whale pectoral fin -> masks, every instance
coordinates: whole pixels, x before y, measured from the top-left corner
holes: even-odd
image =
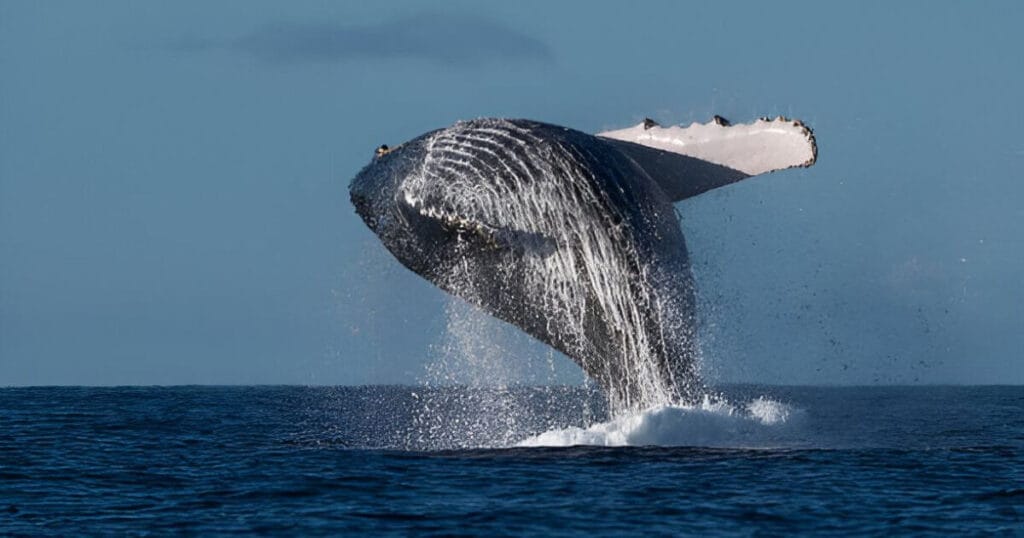
[[[648,147],[636,143],[610,139],[606,140],[635,162],[656,182],[671,201],[675,202],[689,198],[710,190],[742,180],[752,176],[738,170],[697,158]]]
[[[723,118],[717,116],[706,124],[694,123],[687,127],[663,127],[649,120],[630,128],[603,132],[598,134],[631,158],[649,174],[674,202],[753,176],[794,167],[808,167],[816,162],[817,150],[813,132],[801,122],[780,117],[773,120],[763,118],[749,124],[732,125]]]

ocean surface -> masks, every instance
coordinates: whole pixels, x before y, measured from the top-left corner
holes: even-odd
[[[1024,536],[1024,387],[763,387],[735,385],[695,406],[658,408],[636,415],[609,418],[598,393],[583,387],[489,389],[400,387],[214,387],[0,388],[0,535],[162,534],[419,535],[820,535],[920,535],[935,534]]]

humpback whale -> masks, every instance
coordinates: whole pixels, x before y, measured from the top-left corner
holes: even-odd
[[[703,388],[698,374],[694,283],[685,242],[673,203],[758,174],[815,163],[817,152],[812,131],[800,122],[780,117],[735,126],[717,115],[710,123],[666,128],[649,119],[631,128],[594,134],[530,120],[488,118],[462,121],[393,147],[382,146],[350,183],[350,196],[358,214],[400,263],[444,290],[517,327],[570,357],[605,391],[612,411],[636,410],[658,404],[685,403],[699,397]]]

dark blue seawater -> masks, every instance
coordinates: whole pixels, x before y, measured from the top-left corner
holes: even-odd
[[[762,396],[788,410],[786,420],[769,424],[719,411],[633,417],[640,439],[692,440],[696,446],[580,446],[525,448],[511,446],[531,435],[607,420],[598,395],[580,388],[482,390],[391,387],[326,388],[292,387],[0,388],[0,535],[162,534],[166,533],[336,535],[350,534],[525,535],[765,535],[1024,534],[1024,387],[896,387],[848,388],[731,386],[722,389],[741,415],[744,403]]]

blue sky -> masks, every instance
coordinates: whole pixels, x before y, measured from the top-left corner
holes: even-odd
[[[801,118],[816,130],[821,156],[816,167],[753,179],[679,204],[701,291],[706,371],[711,380],[780,383],[1024,383],[1024,291],[1019,276],[1024,268],[1024,109],[1023,10],[1018,3],[714,3],[640,3],[452,2],[439,5],[396,1],[365,3],[288,2],[0,2],[0,385],[49,384],[310,383],[315,384],[416,383],[446,337],[448,298],[396,264],[356,216],[347,199],[347,184],[380,143],[396,143],[460,119],[482,116],[528,117],[590,131],[630,125],[649,115],[665,124],[704,121],[716,113],[738,122],[778,114]],[[528,364],[547,351],[498,325],[495,339]],[[574,381],[580,376],[567,359],[556,357],[554,381]]]

